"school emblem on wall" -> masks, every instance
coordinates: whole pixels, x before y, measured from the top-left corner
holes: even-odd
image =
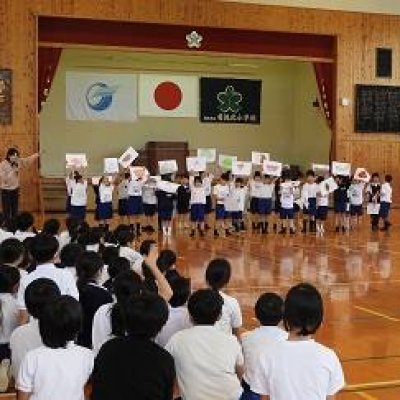
[[[0,124],[6,125],[11,124],[12,118],[12,71],[9,69],[0,69]]]
[[[201,107],[200,118],[201,122],[213,123],[260,124],[261,81],[261,80],[210,78],[201,78],[200,83],[200,89],[201,97],[200,101]]]

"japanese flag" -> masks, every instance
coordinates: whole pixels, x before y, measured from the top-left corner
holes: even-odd
[[[144,116],[175,117],[197,117],[199,105],[199,82],[198,77],[192,76],[156,75],[152,74],[142,74],[139,78],[139,115]]]

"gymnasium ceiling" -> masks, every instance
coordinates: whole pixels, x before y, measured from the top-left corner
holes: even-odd
[[[223,0],[228,2],[230,1],[235,2],[261,4],[268,5],[275,5],[295,7],[311,8],[333,10],[339,10],[357,12],[363,12],[400,15],[400,0]]]

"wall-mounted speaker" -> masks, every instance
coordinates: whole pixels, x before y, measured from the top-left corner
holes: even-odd
[[[392,49],[386,48],[377,48],[376,51],[376,77],[381,78],[391,78],[392,76]]]

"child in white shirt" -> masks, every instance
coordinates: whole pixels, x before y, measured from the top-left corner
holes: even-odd
[[[154,224],[155,224],[154,218],[156,214],[157,210],[156,184],[154,180],[148,180],[143,187],[143,195],[142,193],[143,201],[143,208],[145,219],[145,225],[141,230],[151,233],[155,232]]]
[[[254,374],[258,367],[260,352],[264,352],[266,348],[272,349],[275,344],[288,338],[288,333],[278,326],[281,322],[283,317],[283,301],[281,297],[274,293],[264,293],[258,299],[255,306],[255,315],[261,326],[251,331],[242,334],[241,339],[245,362],[245,370],[242,383],[245,393],[244,398],[257,399],[257,394],[252,393],[250,389]]]
[[[290,227],[290,234],[295,234],[294,225],[294,194],[293,185],[288,172],[286,170],[282,177],[282,182],[279,189],[280,191],[280,216],[282,227],[279,233],[284,235]]]
[[[363,214],[363,197],[365,189],[365,185],[363,182],[353,179],[353,180],[349,187],[348,192],[349,199],[350,205],[351,226],[352,230],[361,224],[361,218]]]
[[[195,236],[195,232],[198,225],[200,228],[200,236],[204,236],[205,223],[206,201],[206,191],[205,187],[199,175],[193,178],[193,183],[191,186],[191,195],[190,202],[191,214],[191,218],[192,228],[190,236],[193,237]]]
[[[247,192],[248,190],[247,186],[244,186],[243,178],[237,177],[235,180],[233,188],[231,190],[230,196],[230,200],[232,203],[231,213],[232,219],[232,224],[236,231],[239,232],[245,230],[245,227],[243,218],[245,209]]]
[[[80,303],[70,296],[61,296],[49,303],[39,323],[39,329],[44,345],[27,353],[21,365],[16,385],[19,399],[42,400],[56,399],[75,400],[85,400],[84,388],[91,375],[95,358],[91,350],[78,346],[73,343],[80,329],[82,321],[82,313]]]
[[[16,229],[17,229],[14,235],[15,238],[22,242],[27,238],[30,238],[36,236],[34,225],[34,218],[32,214],[28,212],[22,212],[17,215],[15,220],[16,224]]]
[[[69,213],[70,217],[80,220],[85,220],[86,215],[87,197],[87,181],[84,177],[80,171],[73,171],[69,176],[67,186],[70,190],[71,196],[70,212]]]
[[[143,191],[143,187],[146,182],[144,176],[137,179],[132,176],[128,181],[128,200],[127,209],[128,219],[131,227],[135,232],[136,236],[141,236],[141,226],[140,222],[143,211],[143,197],[142,199]]]
[[[317,234],[323,234],[325,231],[325,223],[327,219],[329,202],[329,195],[328,188],[321,186],[324,179],[323,177],[318,177],[317,180],[318,187],[317,196],[317,201],[316,228]]]
[[[253,178],[249,180],[250,204],[250,211],[252,219],[252,228],[253,232],[260,230],[259,211],[258,206],[262,184],[262,176],[260,171],[255,171]]]
[[[242,326],[242,314],[240,306],[238,302],[235,298],[224,293],[222,289],[228,285],[231,275],[231,266],[228,260],[221,258],[215,258],[208,265],[205,276],[208,286],[219,292],[224,302],[222,310],[222,314],[216,325],[217,328],[228,334],[234,334],[239,337],[239,331]]]
[[[96,215],[99,221],[99,225],[105,228],[108,232],[110,222],[113,217],[113,200],[114,182],[112,177],[107,176],[103,176],[100,180],[97,188],[98,192],[98,201],[96,209]]]
[[[315,182],[315,174],[313,170],[309,170],[306,174],[306,181],[302,188],[302,200],[304,205],[303,212],[304,216],[303,221],[303,226],[302,233],[307,233],[307,221],[309,224],[309,232],[316,232],[316,226],[315,219],[317,211],[317,196],[318,186]]]
[[[131,176],[129,170],[125,170],[119,177],[117,190],[118,194],[118,214],[122,223],[124,223],[127,221],[128,209],[128,200],[129,196],[128,191],[128,185],[130,177]]]
[[[258,227],[257,227],[262,234],[268,234],[269,218],[272,212],[272,201],[275,185],[272,178],[268,175],[264,175],[261,185],[259,189],[258,194],[257,211],[259,219],[259,223]]]
[[[141,264],[144,258],[134,248],[134,235],[131,229],[128,225],[119,225],[115,231],[115,236],[117,241],[119,245],[119,256],[127,259],[131,264],[132,268],[137,265]]]
[[[320,293],[312,286],[308,284],[300,284],[290,289],[286,297],[284,310],[284,323],[289,332],[289,340],[279,342],[271,349],[260,350],[258,367],[254,373],[251,385],[251,391],[262,395],[261,399],[278,400],[325,400],[330,396],[335,396],[345,385],[342,368],[339,360],[334,351],[314,341],[313,336],[321,325],[323,317],[323,302]]]
[[[228,225],[226,225],[226,220],[228,217],[228,213],[226,209],[226,202],[230,194],[229,180],[229,176],[225,173],[220,176],[220,182],[216,185],[214,187],[213,191],[215,199],[216,208],[215,209],[215,216],[214,237],[218,237],[221,231],[225,231],[227,236],[231,235],[230,234]]]
[[[381,185],[380,200],[380,206],[379,217],[384,221],[384,225],[381,229],[382,231],[386,231],[390,228],[391,224],[389,220],[389,217],[392,200],[392,188],[391,184],[392,180],[392,175],[385,175],[385,182]]]

